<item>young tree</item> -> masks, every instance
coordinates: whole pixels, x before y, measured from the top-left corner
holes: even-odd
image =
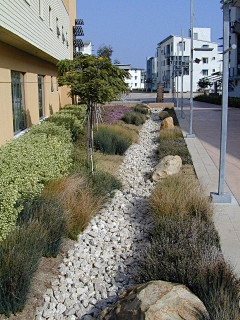
[[[128,91],[128,86],[125,82],[125,79],[130,77],[129,73],[113,65],[112,64],[108,57],[99,57],[99,58],[89,55],[82,55],[72,60],[63,60],[58,63],[58,82],[59,86],[67,85],[70,89],[70,95],[73,99],[74,96],[79,96],[82,103],[87,105],[88,128],[87,137],[87,161],[89,168],[91,163],[91,170],[93,173],[93,133],[94,117],[98,104],[103,104],[111,101],[117,98],[121,94]]]
[[[97,51],[97,57],[108,57],[106,58],[111,59],[112,53],[113,55],[113,48],[109,45],[110,46],[103,45],[99,47]]]
[[[199,88],[201,89],[205,89],[210,86],[212,86],[212,82],[207,78],[205,77],[200,79],[199,78],[198,84],[197,82]]]

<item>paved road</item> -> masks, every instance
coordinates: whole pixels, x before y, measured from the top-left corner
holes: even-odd
[[[194,101],[193,116],[193,129],[199,140],[200,139],[204,147],[213,161],[216,167],[219,168],[220,148],[221,122],[221,106],[220,106]],[[228,122],[227,143],[226,166],[226,183],[240,205],[240,109],[236,108],[229,108],[228,113]],[[189,122],[189,115],[190,101],[184,98],[184,107],[183,109],[187,119]]]

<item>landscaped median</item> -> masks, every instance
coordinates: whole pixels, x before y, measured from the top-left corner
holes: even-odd
[[[77,156],[82,152],[85,156],[87,149],[83,147],[85,138],[85,130],[86,106],[69,106],[44,121],[40,125],[33,126],[28,133],[0,148],[0,159],[1,163],[0,174],[0,277],[0,312],[9,315],[23,309],[27,298],[32,278],[38,266],[41,257],[56,257],[61,247],[62,242],[65,237],[76,240],[79,233],[83,231],[91,219],[101,207],[108,197],[112,195],[114,190],[121,188],[121,182],[107,172],[109,170],[101,171],[96,169],[94,175],[89,173],[82,158]],[[104,141],[107,136],[108,148],[114,140],[117,149],[109,153],[122,154],[136,138],[135,126],[121,122],[117,125],[106,126],[108,130],[99,141]],[[113,132],[118,141],[114,139],[109,142],[108,138]],[[124,141],[124,149],[119,147],[119,141]],[[100,134],[103,127],[101,126],[98,131]],[[104,154],[110,151],[103,149]]]
[[[239,301],[240,297],[240,283],[229,264],[225,261],[220,246],[219,237],[212,220],[213,210],[212,205],[205,195],[192,169],[186,174],[184,169],[177,174],[169,176],[159,181],[150,199],[151,214],[155,222],[155,226],[151,233],[148,246],[143,251],[136,277],[139,283],[155,280],[161,280],[184,284],[196,295],[202,300],[209,314],[209,319],[203,316],[198,319],[225,320],[240,319]],[[160,117],[167,118],[171,115],[175,124],[174,128],[161,129],[159,139],[159,159],[168,155],[177,155],[181,157],[183,164],[192,165],[191,157],[188,151],[178,123],[174,109],[169,109],[160,113]]]

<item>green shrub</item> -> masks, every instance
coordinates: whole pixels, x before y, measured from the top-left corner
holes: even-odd
[[[43,121],[40,125],[35,125],[31,127],[28,133],[29,134],[46,134],[47,138],[53,136],[58,138],[62,141],[66,143],[71,143],[71,135],[69,130],[65,130],[63,127],[47,121]]]
[[[212,104],[221,105],[222,103],[222,95],[214,94],[209,95],[203,94],[194,97],[195,102],[196,101],[204,102]],[[236,97],[228,97],[228,105],[229,107],[240,108],[240,98]]]
[[[84,129],[84,121],[86,114],[86,107],[84,106],[69,106],[61,110],[45,120],[45,121],[54,123],[59,126],[64,126],[65,128],[66,129],[70,131],[72,136],[72,140],[75,141],[79,139],[83,135]]]
[[[172,139],[174,140],[168,139],[161,139],[159,140],[158,153],[159,159],[161,159],[166,156],[169,155],[177,155],[181,157],[183,165],[187,164],[191,164],[192,166],[192,159],[187,147],[185,140],[183,138],[179,138],[177,139]]]
[[[179,123],[174,109],[172,108],[165,108],[162,110],[168,112],[169,116],[171,116],[173,118],[174,126],[179,126]]]
[[[147,115],[149,113],[149,109],[147,105],[142,104],[138,104],[134,107],[134,111],[137,112],[141,113],[142,114]]]
[[[41,197],[28,203],[24,204],[24,208],[18,217],[18,225],[23,226],[32,223],[39,224],[41,229],[45,230],[45,237],[43,240],[45,243],[43,253],[44,256],[49,257],[49,256],[56,257],[58,254],[64,237],[66,233],[66,223],[63,208],[59,202],[55,199],[53,197],[49,198],[45,197]]]
[[[94,174],[94,176],[91,176],[91,185],[96,196],[100,196],[98,195],[105,197],[113,191],[114,190],[123,188],[122,187],[122,183],[117,179],[113,176],[108,173],[101,171],[96,171]],[[113,194],[110,195],[113,196]]]
[[[27,201],[36,197],[42,192],[45,183],[52,180],[65,175],[70,169],[72,162],[72,144],[65,140],[61,140],[61,136],[50,136],[44,133],[32,134],[27,133],[21,137],[8,143],[7,145],[0,148],[0,160],[1,164],[0,171],[0,192],[1,196],[0,201],[0,239],[5,237],[15,225],[17,217],[23,208],[23,204]],[[66,132],[66,138],[70,134],[62,127],[63,132]]]
[[[122,118],[122,120],[128,124],[133,124],[137,126],[142,125],[144,122],[145,124],[146,119],[145,115],[142,114],[138,112],[133,112],[129,111],[131,112],[126,112]]]
[[[168,112],[167,111],[163,111],[163,110],[159,112],[159,118],[161,121],[170,116]]]
[[[7,316],[18,311],[22,310],[26,301],[31,281],[33,277],[34,273],[38,266],[44,246],[45,230],[39,227],[39,223],[32,223],[24,225],[23,227],[15,228],[0,245],[0,313],[3,313]]]
[[[131,140],[124,129],[120,130],[120,128],[118,128],[117,130],[115,126],[101,126],[97,132],[95,132],[94,139],[94,144],[97,150],[99,150],[104,153],[109,154],[116,154],[123,155],[124,153],[131,144]]]

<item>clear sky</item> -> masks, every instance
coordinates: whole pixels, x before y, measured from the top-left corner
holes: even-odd
[[[77,18],[84,20],[85,25],[83,26],[84,34],[83,40],[90,40],[94,46],[95,54],[100,45],[111,45],[114,51],[112,56],[112,60],[117,59],[122,63],[131,64],[133,67],[146,69],[146,57],[155,56],[157,44],[171,34],[177,35],[181,35],[181,29],[184,29],[184,35],[188,36],[188,31],[190,27],[190,0],[88,0],[77,0]],[[210,27],[212,30],[212,41],[221,43],[221,40],[217,40],[223,35],[222,26],[222,13],[220,0],[194,0],[194,27]]]

